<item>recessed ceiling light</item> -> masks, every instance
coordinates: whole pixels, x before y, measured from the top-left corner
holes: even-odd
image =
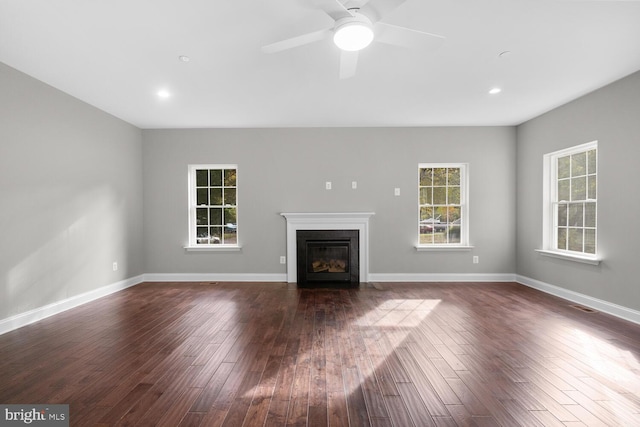
[[[190,57],[185,55],[182,55],[177,58],[182,62],[188,62],[190,61]]]
[[[501,88],[495,87],[489,90],[489,94],[490,94],[494,95],[499,93],[503,90]]]
[[[157,95],[160,99],[161,98],[165,99],[170,97],[170,92],[164,89],[157,91]]]

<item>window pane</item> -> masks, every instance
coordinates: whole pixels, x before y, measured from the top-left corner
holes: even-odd
[[[566,250],[567,246],[567,241],[566,243],[567,237],[567,229],[565,228],[558,228],[557,241],[557,248],[562,250]]]
[[[447,172],[447,168],[434,168],[433,171],[433,185],[439,185],[443,186],[446,185]]]
[[[569,207],[569,226],[576,227],[583,227],[583,204],[571,204]]]
[[[449,243],[460,243],[460,227],[461,227],[460,223],[454,223],[449,226],[447,230]]]
[[[436,205],[442,204],[446,204],[446,187],[434,187],[433,190],[433,204]]]
[[[586,175],[586,151],[581,153],[573,154],[571,157],[571,176],[574,177]]]
[[[420,180],[419,185],[422,186],[430,186],[434,183],[433,182],[432,178],[433,170],[432,168],[420,168]]]
[[[562,227],[567,226],[568,222],[567,223],[568,207],[566,204],[559,204],[557,208],[558,212],[558,226]]]
[[[566,156],[564,157],[558,158],[557,165],[558,168],[557,173],[557,177],[558,179],[569,178],[570,176],[570,156]]]
[[[448,171],[448,185],[460,185],[460,169],[458,168],[449,168]]]
[[[420,202],[418,202],[422,205],[428,204],[432,204],[432,187],[424,187],[420,188]]]
[[[432,232],[421,232],[419,237],[420,239],[420,244],[433,244],[434,242],[434,236]]]
[[[209,205],[208,192],[206,188],[200,188],[198,189],[197,190],[197,199],[196,204],[199,205]]]
[[[434,244],[444,244],[448,243],[446,230],[440,230],[442,231],[438,231],[434,232],[433,236],[433,240]]]
[[[210,225],[222,225],[222,209],[220,208],[211,208],[210,210],[209,208],[210,214]]]
[[[433,208],[431,207],[420,207],[420,220],[423,221],[429,219],[433,217]]]
[[[570,180],[566,179],[568,180],[563,180],[558,182],[558,190],[557,201],[569,201],[570,199]]]
[[[197,208],[196,211],[196,224],[199,225],[208,225],[208,219],[207,208]]]
[[[440,207],[436,207],[434,210],[435,218],[436,221],[440,221],[442,223],[446,223],[448,216],[448,209],[445,205]]]
[[[596,176],[589,176],[588,179],[588,198],[591,199],[597,199],[597,180]]]
[[[236,189],[234,188],[225,188],[224,191],[224,205],[236,205]]]
[[[210,191],[210,197],[211,205],[215,206],[219,206],[222,205],[222,188],[211,188]]]
[[[209,239],[208,228],[206,227],[197,227],[196,232],[196,243],[199,244],[207,244],[209,243]]]
[[[222,243],[222,227],[211,227],[209,228],[210,234],[210,243],[213,244],[218,244]]]
[[[227,186],[236,186],[236,170],[234,169],[224,170],[224,185]]]
[[[571,181],[571,200],[574,201],[586,200],[586,177],[582,177],[580,178],[573,178]]]
[[[593,174],[597,173],[597,161],[596,150],[591,150],[587,152],[587,160],[588,174]]]
[[[218,169],[213,169],[215,170],[210,170],[210,186],[222,186],[222,170]]]
[[[568,250],[572,251],[583,252],[583,228],[569,228],[568,245]]]
[[[585,243],[584,252],[592,254],[596,254],[596,230],[590,229],[586,229],[584,233]]]
[[[236,208],[225,208],[224,211],[224,222],[221,223],[226,224],[226,225],[231,224],[235,225],[237,223],[236,216]]]
[[[449,187],[448,190],[448,204],[454,204],[459,205],[460,203],[460,187]]]
[[[237,234],[234,232],[227,232],[225,228],[224,243],[227,244],[237,244]]]
[[[223,240],[225,244],[237,244],[237,226],[235,222],[231,223],[227,222],[224,228],[224,238]],[[226,212],[225,215],[226,217]]]
[[[196,186],[200,187],[204,187],[208,186],[208,171],[206,170],[196,170]]]
[[[450,225],[457,221],[459,222],[459,221],[461,217],[461,208],[459,207],[449,207],[447,213],[446,222]]]
[[[562,157],[558,158],[558,179],[560,179],[569,178],[570,174],[571,158],[570,156],[564,156],[566,157]]]
[[[585,203],[585,222],[584,226],[587,227],[596,227],[596,203]]]

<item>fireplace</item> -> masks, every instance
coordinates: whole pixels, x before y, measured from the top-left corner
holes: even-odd
[[[358,269],[359,281],[365,284],[368,280],[369,264],[369,219],[376,213],[372,212],[290,212],[284,212],[280,214],[286,219],[286,251],[287,267],[287,283],[298,283],[297,265],[297,232],[301,230],[355,230],[359,231],[358,252]]]
[[[359,230],[300,230],[296,231],[297,263],[297,282],[299,286],[314,286],[330,284],[334,285],[341,284],[355,286],[359,285]]]

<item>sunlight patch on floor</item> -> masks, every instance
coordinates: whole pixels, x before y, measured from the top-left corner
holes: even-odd
[[[363,327],[416,327],[420,325],[438,305],[442,301],[439,299],[397,299],[386,301],[375,309],[358,319],[355,325]]]
[[[584,356],[583,362],[596,371],[626,388],[634,393],[640,393],[640,363],[630,351],[624,350],[606,341],[593,336],[578,329],[574,329],[573,334],[579,341],[581,347],[580,349]],[[615,358],[615,363],[610,360]]]

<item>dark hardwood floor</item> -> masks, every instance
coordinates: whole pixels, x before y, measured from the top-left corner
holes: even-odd
[[[0,336],[0,403],[69,403],[71,426],[295,426],[640,426],[640,326],[600,313],[584,313],[562,300],[513,283],[439,283],[362,285],[359,289],[297,289],[291,285],[270,283],[170,284],[145,283]]]

